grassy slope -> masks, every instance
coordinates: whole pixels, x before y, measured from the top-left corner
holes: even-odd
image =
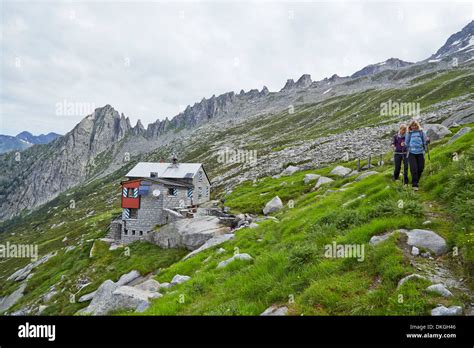
[[[447,140],[443,140],[432,152],[432,160],[422,184],[422,192],[416,194],[390,181],[391,169],[388,165],[378,168],[379,174],[348,186],[346,191],[328,192],[327,189],[335,189],[352,179],[337,179],[332,185],[314,192],[309,189],[315,184],[304,185],[303,180],[304,172],[286,178],[261,180],[255,185],[243,184],[231,194],[226,203],[236,211],[256,213],[260,211],[266,201],[278,193],[285,204],[290,199],[295,199],[295,207],[291,209],[287,207],[276,215],[280,222],[268,221],[259,224],[259,228],[239,230],[236,234],[236,239],[223,245],[227,252],[217,255],[216,248],[204,252],[186,261],[176,263],[157,276],[158,281],[169,281],[176,273],[191,275],[192,280],[155,301],[145,314],[152,315],[256,315],[272,304],[288,304],[292,314],[341,315],[426,315],[437,303],[460,304],[467,299],[464,294],[454,290],[455,296],[448,300],[427,293],[423,290],[429,283],[425,281],[413,281],[396,290],[397,282],[405,275],[415,272],[400,248],[396,236],[375,247],[368,245],[370,236],[399,228],[420,228],[427,215],[425,202],[436,203],[439,215],[430,215],[432,229],[445,237],[450,248],[457,246],[460,250],[459,259],[445,254],[443,261],[456,264],[460,261],[465,267],[456,271],[464,272],[463,277],[472,276],[473,254],[472,232],[474,187],[472,164],[474,157],[474,132],[459,139],[451,145],[443,145]],[[324,246],[333,242],[350,244],[365,243],[365,261],[359,262],[355,259],[332,259],[324,257]],[[236,261],[223,269],[216,269],[217,263],[228,258],[237,250],[254,256],[253,262]],[[367,195],[342,209],[342,204],[362,195]],[[454,151],[460,155],[460,161],[452,162],[451,155]],[[444,216],[448,216],[457,223],[446,223]],[[399,199],[404,201],[403,210],[398,207]],[[328,169],[311,171],[326,174]],[[403,302],[399,303],[399,294],[403,294]],[[268,192],[264,197],[259,195]]]
[[[425,181],[429,191],[417,197],[398,188],[386,190],[385,186],[389,183],[387,166],[383,182],[372,178],[348,191],[322,196],[317,192],[310,192],[311,185],[302,185],[303,172],[285,179],[266,179],[259,181],[255,188],[251,183],[242,184],[227,202],[237,211],[259,212],[264,203],[277,193],[286,203],[290,199],[296,200],[296,208],[281,213],[282,223],[265,222],[256,230],[239,231],[237,240],[230,244],[256,256],[269,253],[263,259],[259,257],[255,263],[264,262],[254,273],[256,277],[280,279],[280,273],[284,274],[281,289],[268,291],[269,297],[264,297],[255,303],[242,296],[238,302],[252,304],[252,311],[245,310],[245,306],[239,307],[242,313],[256,313],[267,303],[282,301],[291,294],[297,295],[297,304],[312,278],[304,275],[313,271],[328,272],[339,263],[320,259],[320,255],[307,250],[297,251],[313,245],[311,237],[320,244],[334,236],[341,238],[350,232],[363,235],[388,228],[416,226],[422,220],[420,214],[437,217],[439,221],[434,224],[453,243],[468,244],[466,233],[450,233],[451,223],[444,218],[448,208],[468,222],[472,217],[463,210],[464,201],[471,202],[465,197],[456,197],[443,191],[448,188],[441,184],[449,171],[438,171]],[[126,168],[107,177],[70,190],[33,212],[0,224],[0,243],[38,243],[40,255],[60,249],[60,256],[37,268],[26,290],[26,295],[13,309],[19,308],[47,290],[64,276],[61,285],[67,289],[48,304],[58,301],[44,313],[71,314],[85,304],[68,303],[67,299],[71,293],[77,293],[74,282],[78,277],[87,276],[93,283],[76,295],[81,295],[95,289],[105,279],[117,279],[120,274],[134,268],[139,268],[143,273],[154,271],[159,267],[167,267],[182,256],[183,251],[166,251],[137,244],[131,247],[131,258],[122,257],[122,251],[109,252],[102,245],[94,259],[88,257],[93,238],[104,237],[111,218],[119,213],[119,182]],[[324,102],[297,108],[294,114],[276,115],[259,118],[230,130],[243,135],[250,129],[261,136],[262,144],[270,146],[261,151],[271,151],[271,147],[284,147],[296,139],[313,138],[350,127],[369,125],[371,121],[370,110],[390,98],[395,100],[406,94],[423,96],[426,83],[438,91],[437,97],[422,107],[429,107],[432,103],[472,92],[472,68],[440,73],[414,82],[411,92],[402,90],[372,91],[330,99]],[[225,283],[216,294],[212,285],[195,285],[202,297],[210,296],[206,286],[213,290],[213,298],[227,310],[229,301],[239,297],[238,292],[227,299],[220,293],[232,288],[232,281],[244,279],[243,274],[226,284],[227,272],[222,272],[222,278],[214,270],[211,277],[218,276],[215,281]],[[25,259],[0,260],[0,296],[9,295],[19,284],[5,281],[9,274],[30,261]],[[183,160],[203,160],[214,175],[219,173],[219,167],[210,154],[209,139],[205,139],[208,143],[197,144],[195,153],[188,154]],[[368,190],[372,194],[366,199],[363,207],[354,206],[358,219],[356,225],[345,226],[355,212],[340,211],[340,203]],[[208,252],[185,263],[178,263],[159,279],[171,278],[172,273],[183,268],[182,272],[198,270]],[[414,217],[401,219],[392,214],[399,197],[405,197],[408,202],[406,206],[413,210]],[[207,301],[203,300],[201,309],[195,310],[186,306],[179,306],[171,313],[204,313]],[[434,205],[440,211],[430,212],[429,203],[446,200],[457,202],[447,207]],[[296,259],[311,260],[315,258],[318,262],[295,261],[298,266],[288,266],[289,258],[294,251]],[[464,248],[466,267],[472,267],[472,250]],[[64,254],[64,247],[77,244],[82,240],[82,245],[70,253]],[[279,138],[274,136],[276,128],[282,126],[287,132]],[[220,305],[213,304],[206,310],[219,312]],[[332,120],[322,124],[317,120],[325,115]],[[13,188],[12,183],[0,183],[0,188]],[[346,179],[335,182],[336,188],[350,180]],[[226,132],[216,135],[214,140],[225,138]],[[76,208],[69,209],[71,198],[76,202]],[[447,157],[440,152],[436,164]],[[380,203],[385,210],[377,211],[374,205]],[[154,152],[158,159],[166,148]],[[262,274],[267,271],[265,259],[271,269],[269,275]],[[273,289],[275,282],[270,283],[263,289]],[[463,90],[466,78],[471,87]],[[462,232],[463,225],[456,224],[456,229]],[[360,228],[363,232],[351,232],[355,227]],[[205,267],[214,268],[215,260]],[[232,254],[230,249],[220,260]],[[326,174],[329,169],[314,171]],[[140,257],[134,258],[134,249]],[[66,242],[62,241],[65,235],[69,238]],[[384,213],[393,218],[387,220]],[[374,179],[373,187],[368,187]],[[253,289],[250,283],[246,288]],[[373,279],[368,275],[365,280]],[[261,238],[263,242],[254,242]]]

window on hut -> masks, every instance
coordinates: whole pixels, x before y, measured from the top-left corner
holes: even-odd
[[[173,187],[169,187],[171,188],[168,188],[168,196],[177,196],[177,189]]]
[[[138,209],[134,208],[131,208],[130,211],[130,219],[137,219],[138,215]]]

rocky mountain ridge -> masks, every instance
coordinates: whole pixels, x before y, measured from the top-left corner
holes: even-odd
[[[209,147],[205,140],[212,136],[214,130],[219,130],[230,140],[228,133],[249,121],[253,128],[259,119],[277,123],[284,127],[271,133],[269,137],[286,136],[292,127],[308,128],[303,124],[293,123],[288,128],[282,120],[291,118],[295,109],[311,108],[318,103],[333,107],[331,113],[315,108],[313,120],[331,124],[331,118],[343,111],[348,112],[351,106],[341,109],[331,100],[377,90],[381,92],[389,88],[394,90],[408,86],[410,81],[427,74],[437,74],[452,68],[447,60],[434,63],[425,61],[412,64],[392,58],[383,64],[369,65],[350,77],[340,77],[336,74],[320,81],[312,81],[310,74],[304,74],[295,82],[290,78],[280,92],[271,92],[265,86],[260,90],[242,91],[238,94],[231,92],[201,100],[171,119],[159,120],[144,127],[139,120],[133,128],[129,119],[109,105],[97,109],[64,136],[45,146],[26,149],[19,160],[12,154],[3,155],[2,160],[5,164],[0,171],[0,189],[4,198],[1,203],[0,218],[5,219],[18,214],[24,209],[30,209],[46,202],[60,193],[82,182],[88,181],[119,169],[131,158],[145,158],[157,151],[164,155],[178,151],[183,159],[200,146]],[[250,129],[237,142],[229,141],[233,148],[254,142],[267,142]],[[317,130],[311,137],[313,141],[326,142],[328,134],[318,134]],[[473,33],[472,21],[462,32],[462,37],[466,38]],[[217,183],[229,186],[221,180],[222,176],[216,171]],[[325,149],[315,146],[315,151],[309,153],[314,156],[320,149],[326,155]],[[218,151],[217,145],[225,145],[225,141],[219,141],[211,146]],[[349,114],[335,125],[350,121]],[[460,66],[471,59],[463,55]],[[203,161],[212,160],[213,155],[208,153],[207,158],[201,157]],[[364,127],[360,124],[349,127],[351,130]],[[474,53],[468,49],[463,51],[472,57]],[[357,119],[361,115],[353,112],[352,119]],[[281,152],[280,156],[291,156],[291,153]],[[348,151],[354,155],[358,154],[351,147]],[[375,154],[379,149],[375,144],[372,148]],[[375,126],[384,120],[373,120]],[[278,170],[270,164],[270,171]],[[325,156],[319,156],[324,163]],[[327,160],[334,159],[330,155]]]

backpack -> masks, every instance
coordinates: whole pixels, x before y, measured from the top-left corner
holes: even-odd
[[[422,131],[418,130],[418,131],[411,132],[410,135],[409,152],[416,154],[420,154],[425,152],[426,148],[425,140],[424,135]]]

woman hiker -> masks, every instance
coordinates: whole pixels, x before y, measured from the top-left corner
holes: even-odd
[[[394,136],[392,142],[392,146],[394,150],[394,164],[395,166],[393,176],[393,180],[396,181],[398,180],[400,174],[402,162],[403,162],[403,181],[404,185],[408,185],[408,160],[407,155],[406,157],[407,152],[405,144],[405,137],[407,128],[407,124],[401,124],[399,128],[399,132]]]
[[[405,142],[407,150],[408,155],[408,159],[412,181],[413,190],[418,191],[419,183],[422,174],[424,169],[424,165],[425,159],[424,157],[426,144],[429,142],[429,138],[426,135],[421,128],[420,124],[415,120],[414,120],[409,123],[408,131],[405,138]]]

